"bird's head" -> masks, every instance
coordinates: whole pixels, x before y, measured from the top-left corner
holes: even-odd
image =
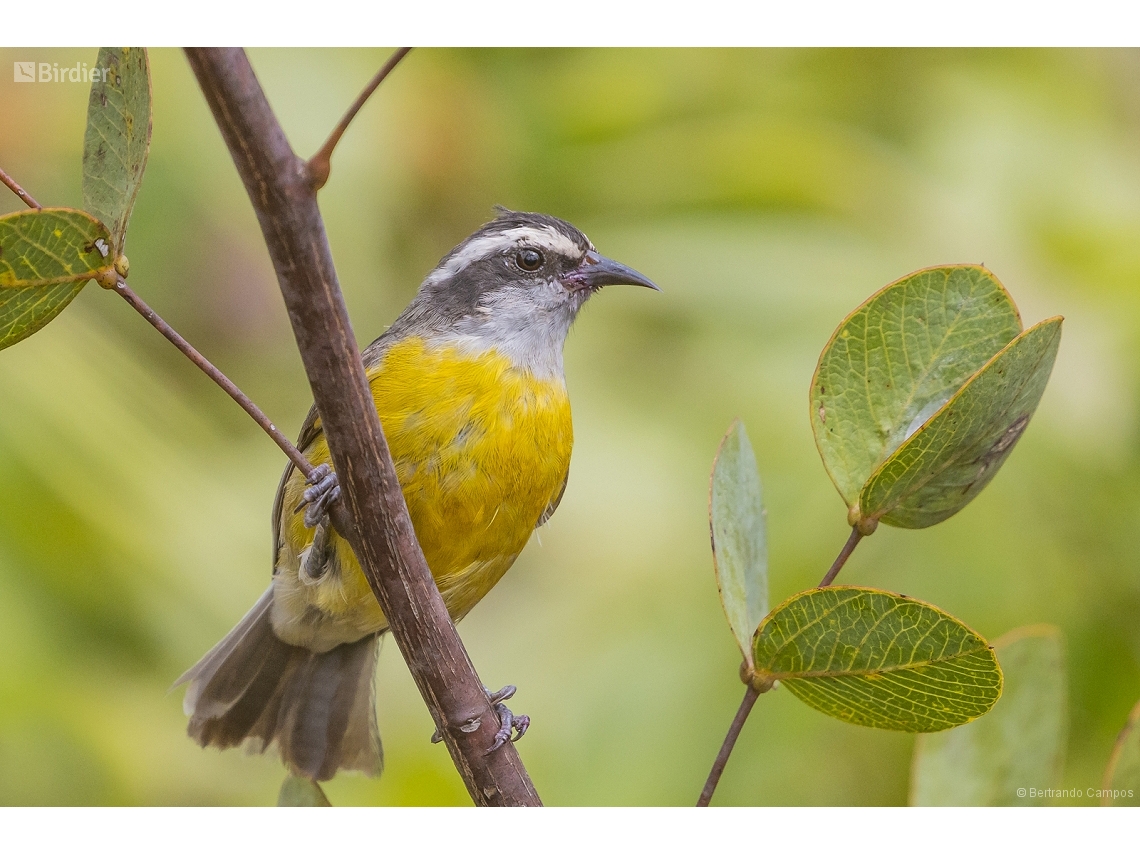
[[[585,301],[604,286],[619,284],[639,285],[659,290],[655,284],[637,271],[599,254],[586,236],[571,224],[549,215],[500,210],[499,217],[481,227],[446,255],[424,281],[418,293],[392,329],[427,335],[435,340],[455,340],[475,349],[494,348],[535,370],[556,368],[561,373],[561,350],[571,324]]]

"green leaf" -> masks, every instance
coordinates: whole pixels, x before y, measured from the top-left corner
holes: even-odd
[[[125,233],[146,163],[151,133],[151,97],[148,58],[145,48],[101,48],[97,60],[97,67],[110,69],[103,79],[92,84],[84,142],[82,189],[85,209],[107,225],[112,235],[113,259],[123,252]]]
[[[99,221],[83,211],[64,208],[46,208],[19,212],[0,217],[0,289],[20,288],[86,281],[113,267],[108,231]]]
[[[982,366],[1022,330],[1018,311],[999,280],[982,267],[965,265],[930,268],[905,277],[880,290],[841,323],[822,353],[811,386],[811,419],[816,443],[828,473],[850,509],[857,509],[861,490],[877,468]]]
[[[112,269],[113,257],[110,252],[109,233],[104,225],[85,212],[63,208],[20,211],[0,218],[0,349],[10,346],[40,329],[61,312],[89,280]]]
[[[79,292],[85,283],[66,283],[42,288],[10,289],[0,289],[0,349],[10,346],[38,331],[62,311]]]
[[[1140,806],[1140,702],[1132,710],[1126,725],[1118,737],[1105,774],[1101,803],[1105,806]]]
[[[1067,708],[1067,681],[1062,636],[1054,626],[1035,626],[1012,631],[993,643],[1005,678],[1002,697],[988,715],[953,731],[920,736],[916,743],[912,776],[911,804],[930,806],[980,806],[1039,805],[1048,802],[1041,790],[1059,787],[1068,733]]]
[[[307,778],[290,774],[285,779],[280,789],[277,803],[278,807],[330,807],[331,805],[319,784]]]
[[[1057,354],[1063,319],[1059,317],[1047,320],[1020,335],[995,356],[877,469],[861,492],[859,502],[861,519],[878,520],[905,528],[924,528],[946,519],[967,505],[993,478],[1024,431],[1043,394]]]
[[[768,591],[765,513],[756,459],[743,424],[735,419],[723,438],[714,461],[711,479],[709,508],[710,528],[715,572],[722,605],[747,665],[752,666],[752,638],[758,625],[768,610]]]
[[[966,723],[986,713],[1001,695],[1002,675],[995,656],[983,638],[940,609],[904,596],[867,588],[829,586],[794,595],[767,616],[758,629],[753,642],[755,666],[759,680],[771,687],[777,680],[805,703],[835,718],[870,727],[913,732],[938,731]]]

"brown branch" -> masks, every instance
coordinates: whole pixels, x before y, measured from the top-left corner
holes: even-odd
[[[331,169],[331,155],[348,126],[367,100],[395,67],[410,51],[410,46],[397,50],[380,69],[350,107],[320,149],[308,160],[307,167],[314,192],[320,190],[327,182]]]
[[[741,704],[727,733],[721,748],[715,760],[705,785],[696,805],[698,807],[705,807],[709,805],[739,735],[760,693],[749,684]]]
[[[827,587],[832,583],[864,535],[859,531],[858,527],[853,526],[851,534],[835,560],[817,587]]]
[[[236,385],[190,344],[152,309],[119,276],[113,290],[120,294],[130,305],[243,408],[284,452],[298,469],[307,477],[312,471],[313,467],[307,459],[252,401]]]
[[[42,209],[41,205],[0,167],[0,181],[13,191],[16,195],[30,207],[36,209]]]
[[[239,49],[187,49],[186,53],[255,209],[280,285],[345,499],[332,507],[333,524],[348,539],[391,626],[391,630],[473,800],[480,805],[540,805],[540,800],[512,743],[487,754],[500,724],[447,612],[416,539],[376,411],[335,272],[327,238],[305,162],[293,152],[268,103],[244,52]],[[463,729],[476,721],[479,727],[468,734]]]

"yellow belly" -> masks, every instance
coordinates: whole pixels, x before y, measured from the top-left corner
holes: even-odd
[[[559,494],[568,470],[572,443],[570,406],[562,380],[540,379],[515,367],[510,360],[494,352],[473,356],[452,346],[430,347],[421,338],[412,338],[391,346],[380,364],[368,371],[372,392],[414,527],[426,559],[452,617],[460,620],[499,580],[523,548],[543,511]],[[385,628],[387,623],[347,542],[334,535],[335,570],[313,586],[287,581],[288,595],[279,605],[289,612],[289,623],[308,620],[303,614],[316,607],[323,622],[331,619],[343,629],[354,628],[361,634]],[[296,471],[286,486],[281,526],[284,542],[277,571],[295,576],[300,554],[312,542],[313,531],[304,527],[301,514],[293,513],[306,484]],[[323,434],[304,451],[315,466],[330,460]]]

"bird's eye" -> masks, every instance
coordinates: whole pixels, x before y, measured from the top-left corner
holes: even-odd
[[[516,262],[521,269],[529,272],[533,272],[539,269],[543,263],[543,257],[541,253],[533,249],[523,249],[516,254]]]

